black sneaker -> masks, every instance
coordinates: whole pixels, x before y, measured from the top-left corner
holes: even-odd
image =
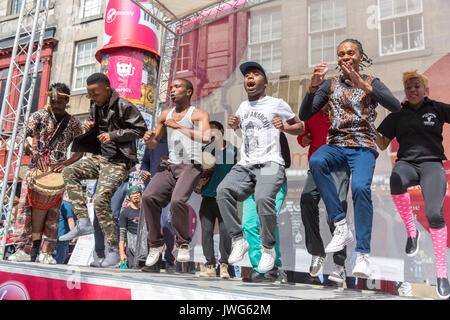
[[[165,261],[165,269],[166,273],[168,273],[172,274],[176,272],[176,268],[174,264],[167,261]]]
[[[413,257],[418,253],[419,249],[419,243],[420,233],[418,229],[416,232],[416,237],[408,237],[405,251],[407,256],[409,257]]]
[[[160,273],[160,268],[158,264],[151,266],[145,266],[141,268],[141,271],[151,273]]]
[[[273,266],[275,267],[273,268],[269,271],[264,274],[264,277],[272,281],[276,281],[279,277],[279,274],[280,276],[279,270],[277,266]]]
[[[249,277],[245,278],[242,279],[243,282],[250,283],[269,283],[274,282],[270,279],[265,277],[265,275],[254,270],[252,270],[252,272]]]
[[[31,259],[32,262],[36,262],[36,260],[39,254],[40,248],[38,248],[32,247],[30,251],[30,255]]]
[[[450,296],[450,289],[449,282],[447,278],[437,278],[437,286],[436,288],[438,296],[442,299],[448,299]]]

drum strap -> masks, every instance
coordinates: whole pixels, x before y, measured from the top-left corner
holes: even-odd
[[[56,141],[57,139],[62,133],[66,128],[71,118],[71,115],[67,113],[61,122],[61,123],[57,130],[52,137],[48,145],[48,149],[51,150],[55,147]]]

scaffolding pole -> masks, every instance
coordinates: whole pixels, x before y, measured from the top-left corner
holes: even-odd
[[[9,200],[6,212],[6,221],[0,248],[0,261],[4,258],[6,242],[11,218],[13,204],[19,177],[18,178],[23,153],[26,136],[25,128],[29,118],[39,66],[42,47],[47,21],[49,4],[49,0],[38,0],[34,1],[22,1],[18,23],[5,90],[5,94],[0,115],[0,138],[4,145],[9,146],[6,165],[1,167],[0,175],[3,174],[3,182],[1,186],[0,211],[3,213],[5,205],[4,200],[7,193]],[[26,61],[23,66],[15,60],[23,54],[26,54]],[[17,92],[19,97],[16,106],[11,103],[10,98],[16,96]],[[13,172],[13,183],[8,187],[9,173]],[[37,46],[35,44],[36,34],[40,34]],[[13,124],[12,131],[7,125],[5,129],[6,124]],[[27,90],[27,80],[31,80],[29,88]],[[29,31],[29,24],[32,20],[32,26]],[[17,78],[18,84],[14,83]],[[28,38],[28,42],[23,40]],[[17,71],[16,75],[13,74]]]

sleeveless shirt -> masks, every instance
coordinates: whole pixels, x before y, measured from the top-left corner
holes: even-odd
[[[201,164],[201,159],[202,145],[201,141],[195,141],[181,132],[180,130],[177,130],[167,127],[167,132],[169,156],[169,162],[174,164],[189,163],[195,162],[196,163]],[[191,119],[193,111],[195,110],[195,106],[190,106],[184,117],[179,121],[177,123],[182,126],[194,130],[194,124]],[[172,114],[175,109],[175,107],[167,114],[166,120],[172,119]]]

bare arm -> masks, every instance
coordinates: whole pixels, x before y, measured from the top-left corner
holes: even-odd
[[[302,121],[299,120],[297,116],[284,123],[283,123],[282,119],[278,117],[273,119],[272,123],[275,127],[276,128],[282,132],[288,133],[294,135],[299,135],[303,134],[304,130],[304,126]]]
[[[145,133],[144,137],[144,141],[149,148],[152,149],[156,148],[161,137],[167,135],[166,128],[164,124],[168,111],[166,110],[162,112],[157,121],[157,125],[155,131],[150,130]]]
[[[209,143],[211,138],[210,135],[209,114],[205,111],[196,109],[192,115],[192,121],[199,121],[199,126],[198,130],[190,129],[180,125],[172,119],[167,120],[164,122],[165,126],[180,131],[187,136],[192,140],[196,141],[200,141],[203,143]]]
[[[386,150],[389,145],[391,141],[390,139],[382,135],[376,130],[375,129],[376,133],[376,143],[379,149],[384,151],[385,150]]]

